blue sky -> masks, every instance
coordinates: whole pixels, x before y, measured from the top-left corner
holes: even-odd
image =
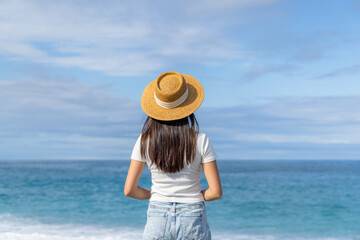
[[[146,116],[141,110],[140,99],[145,86],[163,72],[176,71],[194,76],[204,85],[206,99],[196,113],[202,131],[210,136],[220,159],[360,159],[360,2],[349,0],[282,1],[272,0],[129,1],[0,1],[0,159],[128,159]]]

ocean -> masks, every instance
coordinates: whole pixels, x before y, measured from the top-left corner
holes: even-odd
[[[217,160],[223,189],[223,197],[218,201],[205,202],[209,225],[214,239],[236,240],[315,239],[337,240],[348,239],[360,240],[360,161],[287,161],[281,160],[247,161]],[[123,189],[130,161],[82,161],[0,161],[0,240],[114,240],[141,239],[146,220],[147,200],[136,200],[124,196]],[[151,188],[150,174],[146,166],[140,181],[139,185],[146,188]],[[202,173],[202,189],[207,187],[205,178]]]

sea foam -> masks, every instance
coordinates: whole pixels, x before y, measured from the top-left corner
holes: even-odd
[[[15,217],[9,214],[0,215],[0,239],[3,240],[101,240],[127,240],[142,239],[142,229],[138,229],[126,227],[112,228],[106,228],[82,225],[68,224],[47,224],[38,222],[32,219],[21,218]]]
[[[143,231],[143,227],[135,228],[128,227],[108,228],[103,227],[77,224],[51,224],[41,223],[33,219],[16,217],[10,214],[2,214],[0,217],[0,239],[3,240],[133,240],[142,239]],[[295,237],[285,237],[266,235],[253,235],[225,232],[212,232],[212,239],[217,240],[297,240],[353,240],[353,238],[304,238],[293,236]]]

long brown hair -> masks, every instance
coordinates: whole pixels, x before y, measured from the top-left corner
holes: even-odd
[[[167,173],[175,173],[184,168],[184,158],[186,159],[186,163],[190,164],[195,157],[196,149],[196,142],[199,131],[199,126],[194,114],[192,114],[184,118],[178,120],[168,121],[164,121],[158,120],[148,117],[145,122],[142,130],[142,134],[140,146],[142,158],[149,158],[151,165],[155,164],[157,168]]]

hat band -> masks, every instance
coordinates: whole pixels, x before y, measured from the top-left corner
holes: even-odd
[[[188,88],[186,88],[186,90],[182,96],[176,100],[172,102],[166,102],[162,101],[156,97],[156,95],[154,92],[154,97],[157,104],[162,107],[164,108],[171,109],[176,107],[180,105],[187,99],[188,95]]]

